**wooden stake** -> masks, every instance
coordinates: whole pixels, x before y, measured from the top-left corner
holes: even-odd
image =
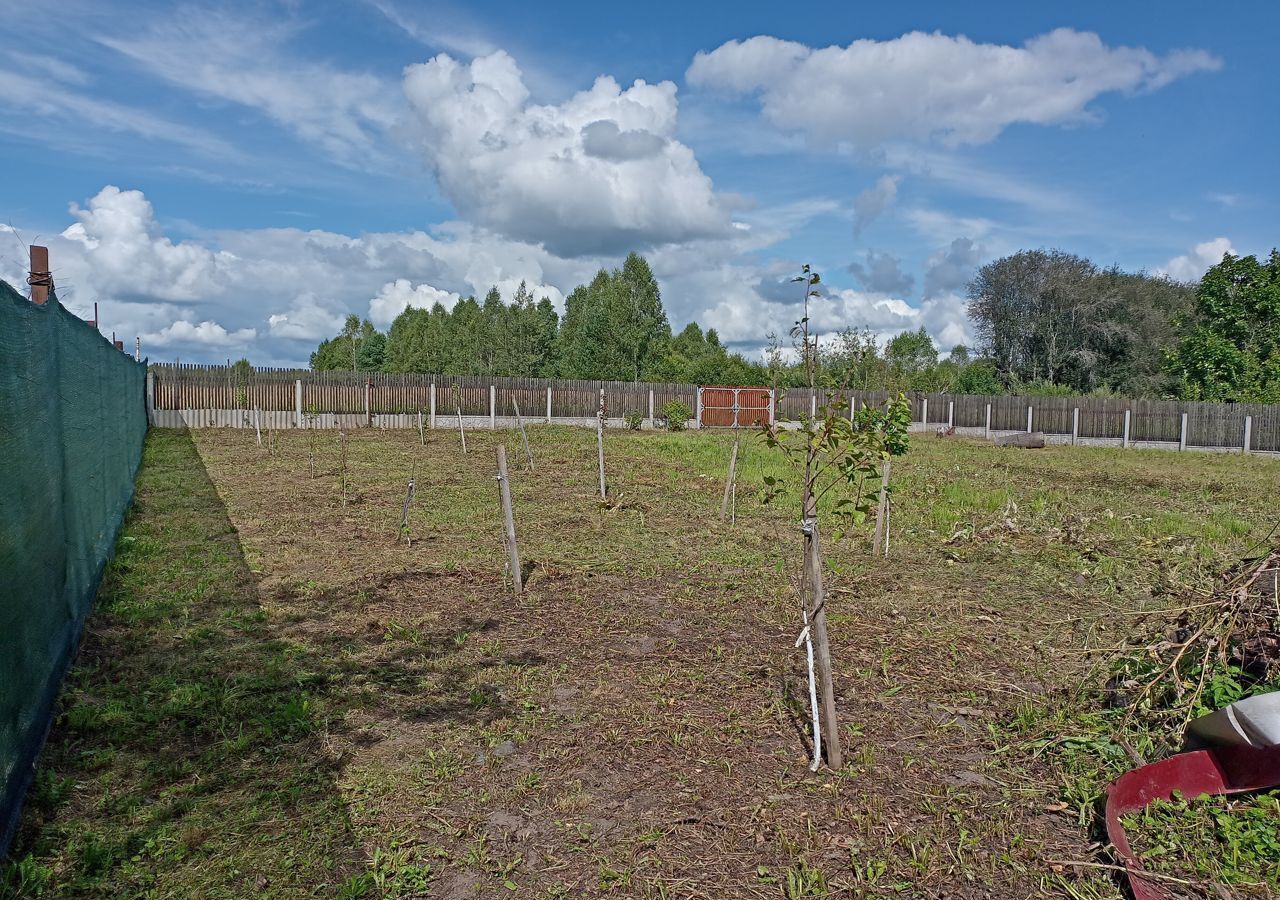
[[[255,404],[255,414],[254,421],[256,434],[257,446],[262,447],[262,441],[260,425],[260,408]]]
[[[342,484],[342,504],[344,508],[347,504],[347,436],[344,430],[340,432],[340,464]]]
[[[460,402],[455,399],[455,403],[457,411],[458,422],[461,438],[462,449],[465,455],[468,451],[467,448],[465,432],[460,406]]]
[[[308,456],[309,472],[311,478],[315,478],[315,441],[314,430],[311,431],[309,452]]]
[[[822,569],[815,501],[810,493],[805,503],[807,513],[804,525],[806,573],[809,586],[810,618],[822,704],[823,740],[828,766],[834,769],[842,768],[842,752],[836,715],[830,647],[825,606],[825,590]]]
[[[534,471],[534,463],[529,444],[518,401],[513,394],[512,401],[516,416],[518,427],[520,432],[527,458],[529,471]]]
[[[720,516],[722,523],[730,516],[730,507],[735,494],[736,468],[739,450],[739,440],[735,435],[722,503]]]
[[[607,500],[607,492],[605,470],[605,460],[603,434],[606,409],[605,404],[605,391],[601,387],[600,394],[600,401],[598,413],[597,429],[599,488],[601,501]]]
[[[497,452],[499,489],[504,521],[504,531],[508,554],[508,564],[511,574],[514,592],[518,594],[522,592],[522,575],[517,544],[507,466],[505,445],[498,445]]]
[[[888,490],[891,460],[886,458],[882,464],[882,477],[876,516],[873,541],[873,556],[880,556],[886,541],[885,537],[887,530],[887,514]]]
[[[890,526],[892,503],[892,496],[890,495],[885,498],[885,516],[884,547],[883,554],[886,559],[889,555],[890,533]]]
[[[423,421],[423,414],[421,408],[418,409],[418,428],[420,435],[420,442],[422,446],[425,446],[425,435]]]
[[[29,245],[29,262],[30,266],[28,282],[31,288],[31,299],[34,304],[41,305],[47,302],[53,284],[50,269],[48,247],[36,245]],[[95,310],[95,327],[98,327],[96,308]]]
[[[408,519],[409,512],[415,491],[416,461],[415,459],[410,478],[407,483],[407,490],[402,509],[402,514],[396,540],[397,544],[402,536],[411,547],[411,538],[409,534]]]

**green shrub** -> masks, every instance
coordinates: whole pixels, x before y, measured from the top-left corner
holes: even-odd
[[[663,415],[666,420],[666,426],[668,431],[680,431],[685,429],[688,421],[692,416],[692,411],[688,404],[678,399],[673,399],[662,406]]]
[[[625,414],[623,418],[628,429],[635,430],[640,430],[645,418],[640,412],[632,411]]]

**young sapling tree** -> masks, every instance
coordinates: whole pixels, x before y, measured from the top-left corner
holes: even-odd
[[[877,499],[877,485],[870,484],[878,476],[881,460],[904,451],[910,411],[903,397],[889,402],[883,410],[865,409],[851,419],[843,412],[849,407],[839,395],[829,403],[815,407],[815,415],[795,430],[785,430],[774,424],[761,427],[766,446],[781,452],[785,460],[801,472],[801,528],[803,537],[802,608],[804,623],[800,638],[811,643],[811,683],[816,677],[821,709],[813,708],[816,769],[819,743],[825,748],[827,765],[837,770],[843,764],[836,710],[826,610],[823,565],[818,517],[819,503],[830,493],[834,499],[832,509],[841,525],[834,538],[838,540],[846,530],[864,525]],[[801,353],[811,392],[817,394],[817,341],[810,327],[809,300],[818,295],[819,274],[806,265],[795,281],[804,285],[803,316],[791,331]],[[774,476],[766,476],[763,500],[768,503],[783,493],[783,484]]]

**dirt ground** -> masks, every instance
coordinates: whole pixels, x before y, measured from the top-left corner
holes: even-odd
[[[61,858],[51,838],[76,815],[111,823],[97,786],[37,799],[22,845],[49,874],[42,886],[57,895],[764,898],[1121,896],[1112,872],[1071,863],[1097,861],[1096,784],[1072,784],[1033,727],[1089,681],[1098,653],[1121,640],[1135,613],[1158,603],[1165,585],[1209,580],[1223,560],[1242,555],[1274,526],[1280,460],[1095,449],[1002,450],[975,442],[919,437],[895,467],[891,557],[875,561],[861,533],[828,547],[835,682],[847,765],[811,774],[807,703],[796,588],[799,542],[795,495],[762,507],[755,494],[765,474],[785,471],[756,439],[744,435],[735,524],[718,520],[729,434],[608,434],[609,506],[596,497],[595,435],[583,429],[531,428],[534,469],[528,472],[517,433],[469,433],[467,455],[450,432],[354,432],[347,437],[345,489],[337,432],[270,434],[259,449],[251,431],[152,434],[151,442],[190,442],[239,545],[243,602],[255,605],[253,636],[221,650],[228,665],[266,640],[278,655],[291,736],[271,757],[282,771],[314,772],[317,778],[265,836],[243,802],[222,807],[240,841],[190,840],[179,864],[113,861],[89,878],[80,860]],[[499,440],[508,446],[526,591],[514,597],[505,576],[494,450]],[[91,666],[63,708],[102,707],[103,652],[127,651],[132,626],[109,604],[106,623],[88,639]],[[83,727],[65,712],[51,741],[50,765],[82,780],[85,747],[105,734],[100,720]],[[405,541],[397,536],[408,477],[417,482]],[[223,593],[217,574],[200,601],[213,622]],[[155,801],[164,779],[137,779],[128,788]],[[244,855],[236,866],[195,864],[214,851]],[[156,637],[186,614],[178,605],[150,624]],[[210,764],[230,766],[235,746]]]

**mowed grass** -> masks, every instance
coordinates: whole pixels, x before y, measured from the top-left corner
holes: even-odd
[[[1097,718],[1095,650],[1117,645],[1170,588],[1211,587],[1216,572],[1267,537],[1275,524],[1280,461],[1257,457],[1058,447],[1029,452],[921,435],[894,465],[891,557],[873,560],[864,533],[827,545],[835,679],[848,763],[841,772],[810,774],[803,658],[793,645],[798,629],[798,496],[762,506],[756,494],[766,475],[796,478],[753,434],[742,434],[736,525],[718,520],[731,434],[608,432],[609,504],[598,502],[593,432],[537,425],[528,432],[536,465],[528,472],[517,432],[469,432],[466,456],[454,432],[351,432],[345,500],[337,432],[284,432],[257,448],[252,431],[152,432],[131,515],[47,749],[5,889],[22,896],[788,897],[1121,896],[1110,872],[1061,864],[1093,860],[1099,790],[1126,763]],[[507,445],[527,592],[513,598],[505,580],[494,449],[500,440]],[[396,538],[407,479],[417,478],[407,542]]]

